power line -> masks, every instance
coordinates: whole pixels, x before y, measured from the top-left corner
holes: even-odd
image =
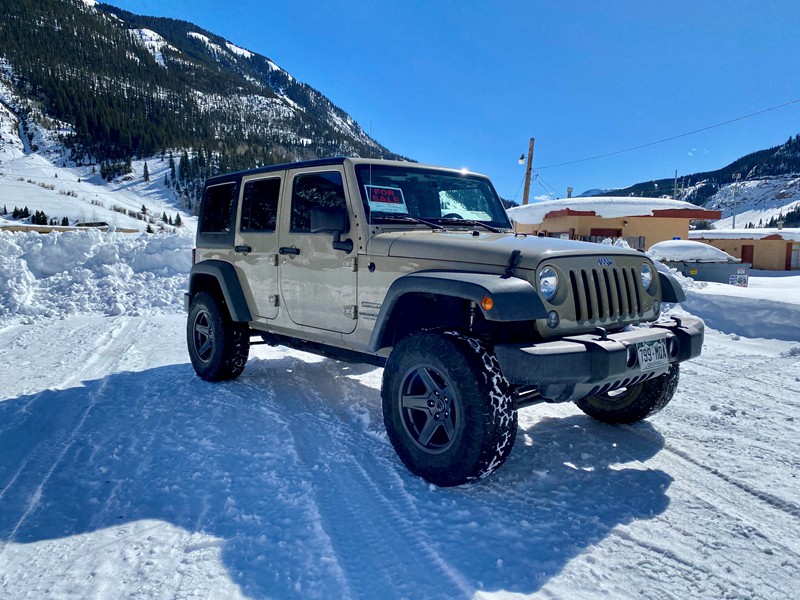
[[[535,174],[535,181],[538,183],[551,199],[556,199],[559,195],[555,188],[545,181],[537,171]]]
[[[800,98],[778,105],[712,125],[663,139],[608,153],[580,159],[538,167],[538,170],[576,164],[629,152],[682,138],[749,118],[788,106],[793,104],[800,103]]]

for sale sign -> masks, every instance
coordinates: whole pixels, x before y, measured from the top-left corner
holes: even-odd
[[[402,189],[396,187],[365,185],[365,190],[368,198],[370,210],[375,212],[392,213],[408,214],[408,209],[404,198]]]

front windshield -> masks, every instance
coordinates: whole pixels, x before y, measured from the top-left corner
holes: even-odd
[[[463,222],[479,222],[496,228],[512,228],[501,202],[488,179],[473,175],[463,175],[415,167],[363,164],[355,168],[366,212],[371,223],[412,221],[416,219],[449,226],[469,225]]]

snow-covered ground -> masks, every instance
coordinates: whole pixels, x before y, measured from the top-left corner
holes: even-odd
[[[621,428],[596,423],[569,404],[535,406],[521,410],[517,443],[507,463],[494,475],[473,486],[440,490],[411,475],[401,464],[384,434],[380,404],[381,369],[342,363],[283,348],[254,347],[248,367],[238,381],[208,384],[195,376],[186,354],[180,290],[185,286],[191,239],[173,235],[74,233],[46,235],[0,232],[0,303],[0,327],[0,598],[69,598],[790,598],[800,580],[800,436],[800,330],[800,276],[754,273],[747,288],[684,281],[689,297],[682,309],[699,313],[719,330],[708,330],[702,357],[684,365],[679,390],[669,407],[647,422]],[[768,321],[779,336],[759,334],[759,323]]]
[[[771,598],[794,598],[800,576],[800,435],[800,274],[752,272],[748,289],[683,279],[688,301],[672,311],[699,314],[710,325],[701,358],[685,364],[675,400],[649,422],[613,428],[591,420],[570,404],[534,406],[521,410],[517,445],[500,471],[473,486],[440,490],[409,474],[396,456],[383,430],[379,392],[381,369],[350,365],[283,348],[254,347],[245,373],[237,381],[211,385],[194,376],[185,348],[182,294],[187,282],[194,220],[178,233],[130,234],[81,231],[48,234],[0,232],[0,599],[126,598]],[[16,118],[0,105],[0,204],[45,211],[49,216],[106,220],[119,227],[144,227],[140,220],[123,221],[112,206],[172,213],[174,205],[161,184],[166,163],[148,161],[152,181],[103,182],[86,167],[64,166],[61,149],[37,138],[38,155],[19,138]]]

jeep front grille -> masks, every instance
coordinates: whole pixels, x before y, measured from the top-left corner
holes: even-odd
[[[569,278],[575,303],[576,322],[606,319],[618,320],[637,319],[642,315],[642,304],[638,282],[639,275],[635,268],[617,267],[604,267],[588,269],[573,269],[569,271]]]

